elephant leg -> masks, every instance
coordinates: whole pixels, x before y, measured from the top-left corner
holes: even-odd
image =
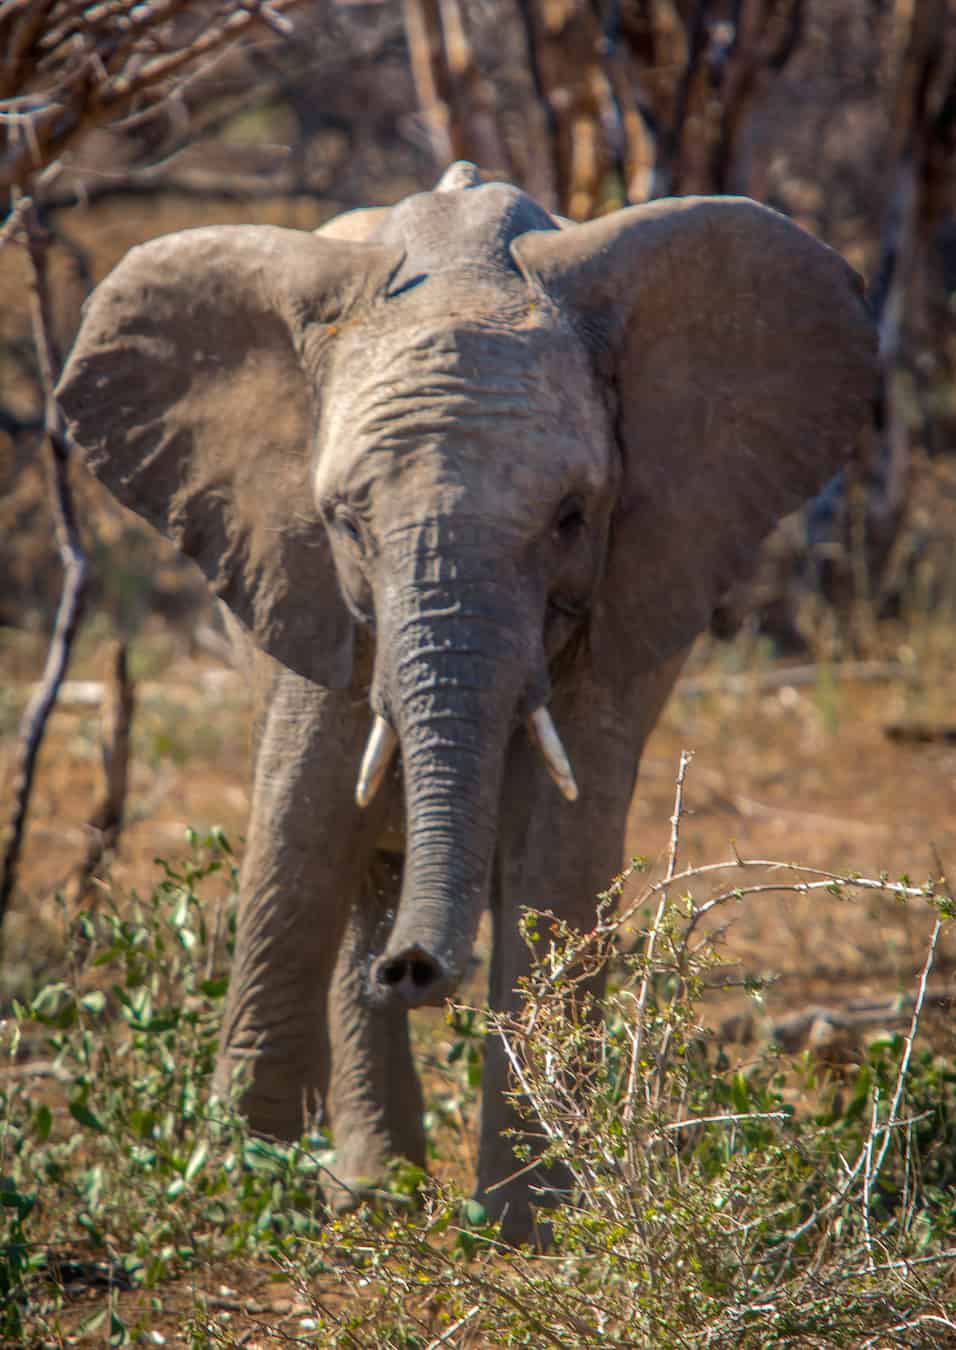
[[[376,803],[364,813],[354,803],[354,784],[370,720],[367,702],[361,690],[327,691],[260,656],[255,671],[262,687],[251,814],[241,878],[236,946],[216,1075],[216,1090],[223,1095],[231,1090],[236,1073],[242,1075],[240,1106],[256,1131],[283,1139],[295,1138],[323,1106],[329,1084],[333,1047],[327,1015],[328,993],[351,906],[357,895],[383,814]]]
[[[401,1156],[420,1166],[425,1166],[424,1105],[420,1083],[412,1060],[407,1010],[371,1006],[366,995],[366,979],[373,949],[381,946],[396,909],[401,882],[402,860],[398,854],[376,851],[364,880],[359,899],[350,916],[333,977],[329,1003],[329,1026],[333,1049],[329,1110],[336,1151],[335,1181],[328,1198],[340,1209],[348,1209],[385,1181],[388,1159]]]
[[[580,794],[578,802],[567,804],[549,778],[536,751],[524,734],[517,735],[510,746],[493,899],[493,945],[489,995],[492,1007],[508,1011],[518,1008],[517,981],[530,969],[530,953],[517,931],[522,907],[547,909],[574,927],[587,932],[595,921],[597,893],[604,891],[621,867],[626,821],[643,744],[678,673],[683,656],[646,680],[625,699],[587,680],[554,694],[550,708],[572,763]],[[505,1096],[511,1085],[507,1060],[499,1038],[491,1036],[487,1044],[483,1085],[477,1194],[489,1213],[502,1221],[502,1235],[510,1242],[547,1239],[536,1227],[534,1210],[567,1188],[568,1178],[560,1169],[527,1171],[516,1157],[506,1131],[537,1128],[523,1121]],[[603,996],[603,974],[592,983],[591,992]]]

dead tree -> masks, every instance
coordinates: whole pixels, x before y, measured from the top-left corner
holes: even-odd
[[[956,187],[956,0],[897,0],[885,18],[884,50],[887,121],[890,130],[886,165],[887,194],[869,300],[879,329],[881,377],[873,424],[854,466],[811,507],[809,522],[812,547],[823,555],[822,583],[830,598],[847,610],[860,600],[863,615],[878,613],[884,599],[880,590],[899,584],[896,550],[909,499],[914,428],[901,399],[900,370],[908,367],[918,387],[928,363],[937,379],[952,322],[936,241],[943,223],[952,217]],[[926,423],[932,424],[932,396],[924,398]],[[927,354],[928,360],[912,360],[914,347]],[[932,426],[925,425],[923,439],[932,445]]]
[[[302,0],[211,0],[200,7],[185,0],[154,0],[146,4],[125,0],[95,7],[64,0],[7,0],[0,10],[0,112],[6,132],[4,149],[0,157],[0,191],[26,191],[91,129],[135,116],[142,118],[182,96],[186,87],[223,49],[258,27],[283,38],[293,31],[286,13]]]
[[[604,208],[677,192],[725,192],[732,177],[738,138],[752,109],[769,82],[785,67],[800,38],[805,0],[683,0],[642,0],[629,4],[583,0],[506,0],[496,8],[503,22],[514,18],[524,43],[524,60],[539,116],[529,116],[522,133],[535,137],[534,159],[547,167],[547,185],[536,192],[554,209],[574,219],[586,219]],[[480,73],[459,0],[405,0],[406,32],[421,105],[429,125],[436,159],[472,158],[488,169],[508,161],[506,138],[493,130],[496,102],[490,75]]]

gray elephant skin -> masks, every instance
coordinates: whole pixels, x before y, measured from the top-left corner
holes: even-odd
[[[594,921],[595,895],[621,867],[625,823],[643,747],[689,647],[729,585],[748,571],[774,522],[815,493],[849,456],[875,387],[875,341],[858,278],[842,258],[781,215],[744,198],[660,199],[579,225],[554,218],[522,192],[456,164],[432,192],[338,218],[316,233],[264,226],[189,229],[135,248],[93,294],[58,393],[76,443],[96,476],[198,563],[247,645],[256,693],[254,776],[235,953],[219,1061],[220,1089],[244,1066],[243,1108],[256,1131],[293,1138],[318,1106],[331,1127],[346,1196],[380,1180],[393,1155],[425,1164],[422,1098],[408,1043],[408,1010],[452,995],[469,961],[483,908],[492,914],[491,1005],[508,1009],[530,957],[517,929],[522,906],[543,907],[582,929]],[[512,1241],[528,1237],[541,1193],[562,1179],[520,1169],[504,1131],[515,1124],[504,1054],[488,1042],[476,1191]]]

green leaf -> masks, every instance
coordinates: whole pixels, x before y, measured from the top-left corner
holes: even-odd
[[[59,982],[45,987],[34,999],[30,1006],[30,1017],[42,1025],[65,1030],[73,1026],[77,1016],[76,1004],[65,983]]]
[[[49,1105],[43,1104],[37,1108],[33,1118],[33,1130],[38,1139],[42,1142],[46,1142],[50,1135],[53,1117]]]
[[[483,1058],[480,1053],[476,1052],[468,1056],[466,1075],[466,1081],[469,1088],[474,1089],[479,1089],[482,1083],[484,1064]]]
[[[153,1110],[142,1108],[136,1108],[129,1115],[129,1124],[133,1132],[141,1139],[148,1139],[152,1137],[156,1122],[156,1115]]]
[[[212,844],[226,854],[232,854],[232,848],[228,839],[222,827],[218,825],[211,826],[209,838]]]
[[[262,1139],[253,1139],[246,1142],[244,1146],[244,1160],[246,1164],[254,1168],[264,1168],[272,1170],[282,1166],[287,1161],[287,1149],[280,1145],[272,1144]]]
[[[734,1075],[732,1081],[732,1091],[733,1103],[738,1112],[746,1113],[752,1110],[752,1098],[749,1084],[745,1076],[738,1071]]]
[[[21,1222],[28,1216],[35,1206],[37,1197],[35,1193],[24,1193],[19,1190],[13,1178],[6,1176],[0,1178],[0,1208],[16,1210],[17,1218]]]
[[[81,1101],[75,1100],[69,1103],[69,1110],[74,1119],[80,1124],[98,1133],[105,1133],[105,1127],[99,1117]]]
[[[477,1228],[487,1225],[489,1220],[485,1207],[479,1202],[473,1199],[466,1199],[462,1205],[462,1221],[470,1227]]]
[[[208,1141],[203,1139],[195,1147],[184,1172],[184,1179],[187,1184],[191,1182],[202,1169],[208,1156]]]

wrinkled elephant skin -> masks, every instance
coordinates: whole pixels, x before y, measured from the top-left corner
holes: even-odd
[[[244,1108],[257,1131],[296,1137],[307,1112],[321,1107],[337,1141],[340,1182],[353,1191],[378,1178],[392,1154],[425,1163],[421,1096],[408,1045],[407,1010],[452,995],[467,965],[483,907],[493,912],[492,1004],[508,1008],[529,956],[517,933],[519,908],[537,900],[578,927],[593,921],[594,896],[620,867],[624,827],[642,748],[688,648],[728,586],[750,569],[764,535],[844,464],[866,415],[874,380],[874,340],[856,276],[840,257],[781,216],[746,199],[665,199],[578,225],[556,220],[520,191],[456,164],[433,192],[339,218],[315,234],[263,226],[187,230],[134,249],[93,295],[59,391],[75,439],[95,474],[199,564],[247,647],[258,693],[254,786],[234,963],[217,1080],[223,1090],[245,1066]],[[501,1047],[488,1044],[477,1190],[515,1241],[531,1232],[534,1177],[517,1166],[504,1131],[513,1124]]]

